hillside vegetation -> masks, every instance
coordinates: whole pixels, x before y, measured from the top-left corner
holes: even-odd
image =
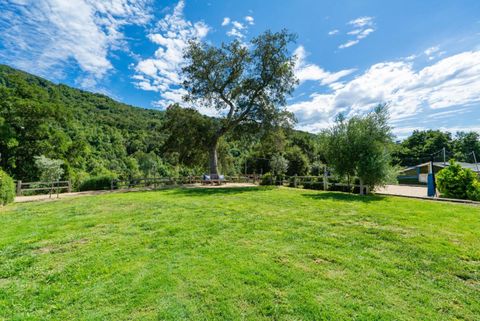
[[[1,166],[17,178],[27,180],[35,179],[37,175],[33,160],[34,156],[41,155],[64,160],[69,178],[83,172],[97,174],[104,172],[115,172],[121,174],[129,169],[129,156],[140,150],[159,152],[164,139],[160,130],[164,113],[159,111],[136,108],[115,101],[104,95],[86,92],[63,85],[57,85],[44,79],[14,69],[0,64],[0,132],[2,139],[0,143],[0,151],[2,155]]]
[[[193,109],[184,109],[174,106],[166,111],[139,108],[120,103],[104,95],[87,92],[60,84],[58,85],[44,79],[0,64],[0,166],[16,179],[35,180],[40,176],[34,164],[34,157],[40,155],[64,161],[65,178],[78,182],[90,176],[104,175],[123,178],[151,175],[151,162],[155,163],[154,168],[160,176],[200,174],[206,171],[209,156],[202,138],[216,120],[201,115]],[[268,159],[271,154],[289,150],[292,157],[313,162],[315,157],[315,143],[312,135],[280,128],[269,131],[261,131],[255,128],[239,128],[237,132],[232,133],[220,142],[219,155],[222,171],[228,175],[244,172],[246,163],[250,173],[269,170]],[[303,173],[309,167],[303,164]],[[251,133],[246,139],[245,132]]]

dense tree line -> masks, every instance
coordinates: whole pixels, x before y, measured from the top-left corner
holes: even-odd
[[[432,154],[435,161],[443,161],[444,154],[442,149],[445,148],[445,156],[446,160],[454,159],[457,161],[473,163],[475,161],[474,154],[479,161],[480,151],[480,135],[476,132],[458,132],[453,135],[449,132],[445,132],[438,130],[415,130],[411,135],[404,140],[396,144],[393,156],[395,162],[403,166],[410,166],[415,165],[429,161]]]
[[[174,105],[163,111],[138,108],[120,103],[102,94],[96,94],[53,83],[46,80],[0,64],[0,167],[16,179],[27,181],[40,179],[41,173],[35,162],[35,156],[43,156],[62,161],[63,179],[71,179],[76,185],[89,177],[108,176],[122,178],[145,176],[167,176],[198,175],[208,172],[210,139],[223,120],[204,116],[195,110]],[[338,155],[339,147],[333,146],[334,154],[329,156],[324,132],[317,135],[293,130],[289,122],[262,124],[255,122],[241,123],[218,139],[218,165],[222,173],[229,175],[272,172],[271,160],[281,155],[287,162],[286,175],[317,175],[323,173],[323,167],[333,156]],[[473,162],[473,153],[480,157],[480,142],[478,133],[472,132],[449,133],[436,130],[414,131],[411,136],[398,143],[388,142],[392,165],[415,165],[429,160],[431,154],[435,154],[435,160],[439,161],[444,156],[439,152],[445,146],[447,159],[453,158],[459,161]],[[354,131],[361,127],[352,125],[359,120],[353,120],[350,128],[345,134],[357,136]]]
[[[58,159],[62,161],[64,173],[62,178],[73,180],[76,184],[92,176],[109,176],[123,178],[151,175],[155,174],[159,176],[198,175],[208,172],[208,151],[210,132],[217,127],[220,120],[202,115],[195,110],[173,105],[165,111],[138,108],[117,102],[105,95],[92,93],[53,83],[46,80],[0,64],[0,167],[16,179],[27,181],[40,179],[41,173],[35,164],[35,157],[42,155],[51,159]],[[259,127],[252,123],[240,125],[220,139],[218,143],[219,166],[222,172],[229,175],[243,173],[266,172],[270,170],[268,160],[275,154],[285,154],[292,159],[298,156],[299,161],[293,161],[303,174],[316,157],[315,135],[294,131],[287,126]]]

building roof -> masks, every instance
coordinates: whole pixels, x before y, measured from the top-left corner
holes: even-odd
[[[458,164],[463,168],[471,169],[475,172],[480,173],[480,164],[469,163],[463,162],[455,162]],[[420,167],[427,166],[431,163],[430,162],[426,162],[421,164],[409,167],[402,170],[400,171],[403,172],[417,168]],[[444,168],[449,166],[449,162],[433,162],[434,166]]]
[[[471,169],[472,170],[476,172],[479,172],[480,164],[469,163],[463,162],[455,162],[458,164],[463,168]],[[449,163],[439,162],[434,162],[434,166],[441,167],[443,168],[449,166]]]

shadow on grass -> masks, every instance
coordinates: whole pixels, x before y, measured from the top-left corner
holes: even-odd
[[[255,187],[229,187],[221,188],[223,187],[211,188],[204,188],[200,187],[190,188],[183,188],[171,190],[175,194],[180,194],[190,196],[198,196],[221,195],[231,195],[249,192],[255,192],[269,190],[273,189],[274,187],[257,186]]]
[[[313,199],[318,200],[332,200],[348,202],[358,202],[369,203],[373,201],[380,201],[385,199],[385,197],[376,195],[369,195],[363,196],[359,195],[340,192],[320,192],[316,194],[302,194],[302,196]]]

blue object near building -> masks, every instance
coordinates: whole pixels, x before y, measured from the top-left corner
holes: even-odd
[[[428,189],[427,193],[428,197],[434,197],[436,194],[434,179],[434,177],[432,173],[429,173],[428,176],[427,183]]]

